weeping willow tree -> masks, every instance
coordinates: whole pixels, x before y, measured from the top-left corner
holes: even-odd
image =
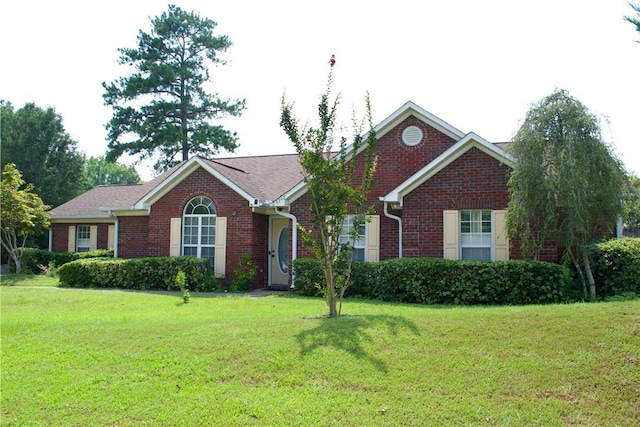
[[[507,214],[507,227],[511,237],[519,236],[522,240],[524,254],[537,257],[545,241],[554,241],[565,250],[565,254],[575,266],[583,286],[585,297],[594,300],[596,296],[596,287],[587,251],[588,245],[598,238],[613,232],[617,218],[622,212],[622,203],[626,180],[624,169],[608,144],[603,140],[598,119],[581,103],[564,90],[557,90],[531,108],[508,148],[515,160],[515,165],[509,180],[510,201]]]

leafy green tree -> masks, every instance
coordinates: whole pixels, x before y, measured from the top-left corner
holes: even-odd
[[[62,121],[62,117],[51,107],[43,109],[30,102],[15,112],[11,103],[0,101],[0,120],[2,128],[0,154],[2,167],[11,162],[23,173],[24,180],[33,185],[33,189],[47,205],[57,206],[79,195],[84,189],[84,154],[78,151],[77,142],[73,140],[65,130]]]
[[[595,299],[596,288],[586,247],[595,240],[613,231],[617,218],[622,212],[622,198],[625,187],[626,176],[623,168],[601,136],[599,122],[584,105],[563,90],[557,90],[530,109],[524,122],[514,137],[509,149],[515,160],[515,165],[509,180],[510,203],[508,208],[507,223],[509,235],[522,237],[524,253],[536,256],[544,241],[554,241],[566,250],[566,254],[574,264],[582,282],[586,298]]]
[[[23,251],[28,237],[45,229],[49,226],[49,215],[47,211],[50,207],[45,205],[39,196],[33,192],[33,184],[26,185],[20,172],[13,163],[5,164],[0,183],[1,211],[1,246],[9,253],[15,264],[17,274],[21,273],[21,264]]]
[[[630,3],[630,5],[634,10],[635,11],[637,16],[635,17],[629,16],[625,16],[624,19],[629,22],[635,25],[636,27],[636,31],[640,33],[640,5],[635,5]]]
[[[623,223],[625,227],[630,230],[636,230],[640,231],[640,177],[632,175],[629,180],[629,185],[626,196],[624,200],[624,204]]]
[[[139,32],[137,49],[121,48],[119,64],[133,66],[137,72],[128,77],[119,79],[109,84],[103,83],[105,104],[113,107],[113,117],[106,126],[109,140],[107,159],[112,162],[125,153],[147,159],[159,154],[155,169],[159,171],[165,170],[179,161],[176,156],[181,153],[183,160],[187,160],[190,154],[213,156],[222,148],[232,152],[237,146],[237,136],[221,126],[212,124],[212,120],[229,116],[240,116],[244,108],[244,100],[222,100],[217,95],[205,92],[205,84],[210,81],[207,65],[225,65],[218,53],[225,52],[232,44],[226,35],[214,36],[213,31],[218,24],[193,12],[187,12],[176,6],[169,5],[168,11],[151,20],[151,33]]]
[[[299,156],[310,199],[310,207],[311,217],[309,227],[300,226],[302,238],[310,252],[323,262],[325,278],[323,290],[329,309],[329,316],[339,316],[341,312],[343,296],[350,283],[350,277],[353,258],[353,245],[357,237],[358,225],[364,223],[368,211],[364,206],[371,188],[376,165],[375,149],[376,137],[372,122],[369,96],[366,100],[366,116],[360,123],[354,118],[354,134],[352,144],[348,146],[346,137],[340,137],[338,153],[332,152],[337,110],[339,103],[339,95],[331,101],[332,71],[330,71],[326,90],[318,106],[319,123],[317,128],[304,126],[294,117],[291,104],[282,99],[281,116],[280,125],[294,145]],[[347,214],[356,214],[350,238],[351,242],[341,243],[339,239],[343,228],[344,219]],[[356,161],[352,158],[362,150],[367,150],[362,153],[365,161],[356,167]],[[363,137],[363,129],[365,122],[368,126],[368,133]],[[333,67],[335,60],[333,56],[329,64]]]
[[[94,157],[92,156],[86,160],[85,169],[85,174],[86,178],[85,185],[85,191],[99,185],[126,184],[133,184],[140,183],[141,179],[134,166],[128,166],[113,162],[108,162],[104,156]]]

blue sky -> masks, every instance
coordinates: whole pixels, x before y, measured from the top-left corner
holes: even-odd
[[[640,34],[622,18],[634,12],[625,0],[460,1],[281,1],[174,1],[176,5],[217,21],[219,33],[228,35],[234,44],[224,57],[230,64],[211,70],[213,89],[223,97],[246,99],[247,110],[242,117],[223,121],[227,127],[238,133],[240,146],[234,155],[221,152],[221,156],[291,153],[295,150],[278,125],[281,95],[296,103],[298,117],[314,122],[316,103],[325,86],[330,54],[335,54],[334,89],[342,94],[341,122],[349,126],[352,108],[361,114],[366,91],[370,93],[375,124],[379,123],[409,99],[464,132],[473,131],[491,142],[508,141],[517,130],[530,106],[557,88],[566,89],[602,119],[603,134],[630,171],[640,174],[640,138],[637,128],[640,121]],[[119,47],[135,47],[138,30],[149,31],[149,19],[167,10],[167,2],[146,0],[76,1],[21,0],[0,5],[0,37],[3,42],[3,63],[0,69],[0,98],[10,101],[16,109],[28,102],[54,107],[63,118],[65,127],[87,155],[103,155],[106,147],[104,124],[111,118],[111,109],[103,105],[101,83],[131,73],[117,63]],[[144,164],[138,169],[144,178],[151,176]]]

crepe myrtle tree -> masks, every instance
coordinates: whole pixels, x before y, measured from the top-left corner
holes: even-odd
[[[280,125],[294,145],[299,157],[310,200],[311,219],[308,227],[299,225],[303,241],[312,254],[322,262],[325,280],[322,289],[328,305],[330,318],[341,315],[344,293],[350,285],[354,246],[359,225],[363,224],[369,211],[364,206],[373,183],[376,166],[375,148],[376,136],[373,128],[369,95],[365,101],[366,113],[360,121],[352,113],[353,137],[349,146],[346,137],[340,136],[337,151],[333,148],[340,94],[331,99],[332,73],[336,58],[332,54],[326,90],[321,96],[318,108],[319,122],[315,128],[302,124],[294,117],[292,104],[287,102],[283,95]],[[350,228],[349,239],[340,241],[346,214],[354,214],[354,226]],[[355,156],[359,153],[364,156],[363,169],[356,168]],[[363,135],[364,126],[368,126],[367,133]]]
[[[25,183],[20,172],[13,163],[5,164],[0,183],[1,237],[0,241],[3,247],[14,261],[16,273],[20,274],[22,270],[22,257],[24,247],[29,236],[40,232],[49,226],[49,215],[47,211],[50,207],[45,205],[37,194],[33,192],[33,185]]]
[[[107,161],[116,161],[122,154],[139,155],[141,160],[159,156],[154,168],[160,173],[182,160],[187,160],[190,154],[209,156],[215,155],[221,148],[233,152],[237,146],[236,134],[212,122],[216,119],[241,115],[245,105],[244,100],[222,100],[214,93],[206,92],[206,85],[210,80],[208,65],[225,65],[220,57],[232,44],[226,35],[213,35],[217,23],[192,12],[187,12],[174,5],[169,5],[168,10],[152,20],[150,33],[139,31],[137,48],[120,48],[119,64],[132,66],[136,70],[131,76],[121,78],[109,84],[103,83],[105,104],[113,107],[113,118],[107,123],[108,141]]]
[[[515,135],[508,149],[516,161],[508,183],[510,198],[507,214],[507,226],[510,237],[519,236],[522,240],[524,253],[536,257],[545,241],[553,241],[566,250],[565,254],[574,265],[582,283],[585,297],[591,300],[596,299],[596,286],[592,272],[587,249],[592,242],[605,236],[612,235],[618,216],[622,214],[622,204],[627,179],[624,169],[608,144],[603,141],[598,120],[583,104],[564,90],[557,90],[531,107],[522,125]]]

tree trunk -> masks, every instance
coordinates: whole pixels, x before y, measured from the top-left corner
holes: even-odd
[[[327,262],[325,265],[326,294],[326,300],[329,307],[329,316],[334,317],[338,316],[337,305],[335,282],[334,266],[331,262]]]
[[[11,256],[13,258],[15,266],[15,272],[16,274],[20,274],[21,272],[21,257],[18,257],[16,253],[12,251]]]
[[[583,296],[586,301],[588,298],[588,292],[587,285],[584,273],[583,272],[582,266],[578,261],[578,260],[571,251],[568,251],[569,256],[574,265],[575,268],[583,288]]]
[[[594,278],[590,264],[589,258],[586,250],[583,254],[583,262],[587,278],[589,285],[589,301],[596,301],[596,287]]]

